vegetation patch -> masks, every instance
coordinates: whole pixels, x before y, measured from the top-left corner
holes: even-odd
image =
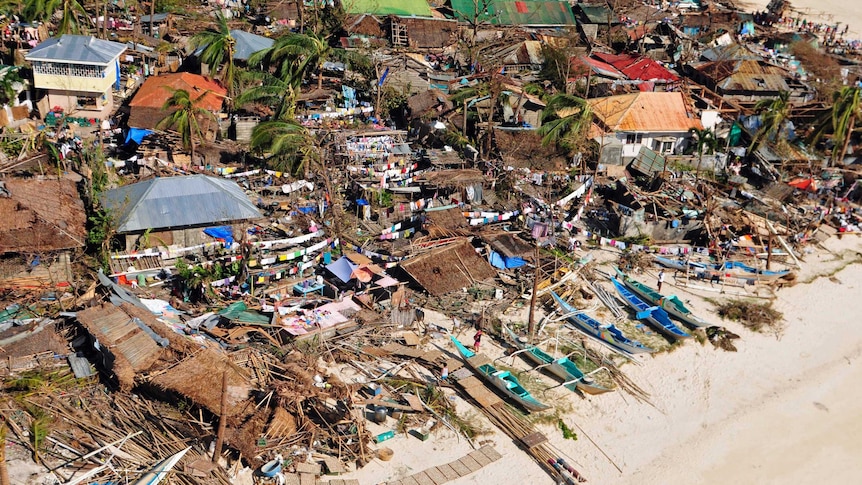
[[[772,308],[771,303],[759,303],[742,300],[732,300],[718,305],[718,313],[723,319],[737,321],[752,330],[757,332],[767,329],[777,331],[781,331],[783,320],[783,314]]]

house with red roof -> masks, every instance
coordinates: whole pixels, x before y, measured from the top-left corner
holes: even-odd
[[[154,129],[159,122],[171,113],[162,108],[176,90],[186,90],[198,106],[218,116],[222,113],[227,90],[214,80],[195,74],[184,72],[150,76],[141,86],[130,103],[130,114],[128,125],[135,128]]]

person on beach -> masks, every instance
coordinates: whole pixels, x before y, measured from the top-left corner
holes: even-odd
[[[661,270],[660,270],[658,274],[657,285],[657,291],[660,292],[664,281],[665,274],[663,269]]]
[[[478,329],[476,333],[473,338],[474,338],[473,350],[474,352],[478,352],[480,347],[481,340],[483,333],[481,329]]]

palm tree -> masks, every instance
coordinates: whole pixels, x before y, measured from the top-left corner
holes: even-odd
[[[277,77],[292,84],[298,88],[304,76],[313,70],[318,72],[318,89],[322,89],[322,67],[333,50],[325,38],[319,37],[313,34],[289,34],[276,40],[271,47],[255,53],[249,59],[249,65],[261,63],[266,67],[274,70]]]
[[[170,88],[172,94],[165,102],[162,109],[171,113],[158,122],[156,127],[160,129],[174,129],[180,133],[184,147],[190,150],[191,159],[193,164],[195,159],[195,137],[203,141],[203,133],[200,120],[215,120],[215,116],[209,111],[199,105],[202,98],[210,93],[208,90],[196,98],[192,98],[188,91],[182,89],[174,90]]]
[[[241,78],[252,83],[250,87],[243,89],[241,94],[236,99],[236,106],[242,106],[248,103],[258,103],[268,106],[274,106],[273,120],[288,120],[292,118],[295,111],[298,89],[290,83],[267,73],[244,71]]]
[[[862,88],[846,86],[833,93],[833,102],[832,109],[823,116],[816,122],[814,131],[809,139],[809,143],[815,144],[830,128],[833,134],[832,164],[845,156],[856,121],[862,112]]]
[[[717,146],[717,140],[713,131],[711,128],[700,129],[696,128],[691,128],[689,132],[696,141],[696,150],[698,154],[698,161],[696,169],[696,180],[699,179],[699,172],[702,162],[705,147],[707,149],[708,153],[714,151]]]
[[[207,65],[213,75],[221,70],[219,78],[228,91],[228,97],[233,100],[236,93],[236,67],[234,59],[236,41],[232,36],[227,20],[220,11],[216,13],[216,27],[212,28],[194,35],[189,43],[192,49],[202,48],[200,56],[201,62]]]
[[[253,129],[250,140],[250,148],[264,157],[268,166],[272,169],[291,173],[295,175],[299,174],[305,170],[309,163],[319,162],[319,153],[315,148],[314,140],[306,128],[300,125],[294,120],[276,120],[261,122]]]
[[[57,26],[57,33],[62,34],[78,34],[87,30],[82,28],[85,24],[89,23],[89,16],[86,10],[78,0],[28,0],[23,6],[23,17],[29,21],[50,21],[58,10],[62,11],[59,24]]]
[[[553,144],[570,151],[575,151],[585,136],[592,121],[592,111],[590,105],[585,99],[564,93],[560,93],[551,97],[542,113],[542,125],[538,132],[542,137],[542,144],[546,146]]]
[[[791,114],[792,106],[789,102],[789,92],[781,91],[778,97],[770,99],[764,99],[755,103],[755,111],[761,115],[762,121],[762,125],[752,138],[749,148],[749,152],[754,151],[764,139],[775,138],[778,142],[778,135]]]

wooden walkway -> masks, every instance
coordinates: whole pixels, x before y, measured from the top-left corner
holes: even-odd
[[[483,467],[500,459],[503,456],[492,447],[486,445],[453,462],[438,466],[429,468],[423,471],[395,481],[386,482],[386,485],[441,485],[450,481],[470,474],[477,471]]]

